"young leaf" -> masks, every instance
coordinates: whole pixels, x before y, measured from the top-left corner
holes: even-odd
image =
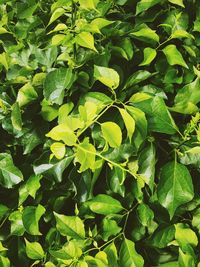
[[[92,211],[98,214],[107,215],[114,213],[119,213],[123,208],[118,200],[115,199],[110,196],[102,194],[100,194],[96,196],[89,201],[88,200],[87,204]]]
[[[94,65],[94,78],[102,83],[112,89],[116,89],[119,85],[120,80],[119,75],[115,70],[110,68]]]
[[[135,249],[135,245],[133,241],[130,240],[125,238],[120,248],[119,256],[120,266],[121,267],[128,267],[132,266],[143,267],[144,265],[144,261],[141,255],[139,255]]]
[[[88,32],[82,32],[77,35],[75,40],[78,45],[83,47],[96,51],[94,52],[98,52],[95,47],[94,44],[94,38],[92,34]]]
[[[62,159],[65,155],[65,150],[66,152],[65,146],[64,144],[59,142],[56,142],[52,144],[50,148],[52,152],[57,159]]]
[[[166,57],[169,64],[172,65],[179,65],[183,67],[188,68],[188,67],[181,54],[178,49],[177,49],[175,45],[172,44],[167,46],[161,51],[163,51]]]
[[[148,42],[148,40],[156,42],[159,42],[159,37],[156,32],[157,31],[153,30],[145,24],[141,24],[136,31],[130,33],[131,36],[136,38],[139,39],[143,40],[145,43],[146,39]]]
[[[59,125],[54,127],[46,136],[51,138],[56,141],[63,141],[66,145],[71,146],[73,146],[76,142],[77,138],[73,131],[65,124],[61,124]]]
[[[76,239],[84,239],[85,237],[85,231],[83,222],[79,217],[75,216],[68,216],[59,214],[55,212],[54,211],[54,215],[56,219],[56,227],[60,234],[64,236],[68,236],[73,238]]]
[[[82,172],[90,168],[90,169],[94,170],[95,164],[96,151],[95,147],[91,144],[89,143],[89,139],[87,138],[85,138],[83,142],[78,145],[75,157],[75,162],[79,162],[81,165],[80,170],[78,171]]]
[[[45,254],[43,249],[41,245],[37,242],[29,242],[29,241],[25,239],[26,249],[26,253],[29,258],[35,260],[39,260],[44,258]]]
[[[143,66],[148,65],[154,60],[157,54],[156,50],[151,48],[145,48],[143,52],[144,54],[144,59],[142,63],[141,62],[139,66]]]
[[[192,200],[194,196],[194,192],[191,175],[190,174],[187,168],[183,165],[174,161],[176,162],[170,162],[165,165],[164,166],[161,171],[160,178],[158,185],[158,189],[157,193],[158,195],[158,199],[161,205],[167,209],[171,220],[176,210],[179,206]]]
[[[122,134],[121,129],[116,123],[112,122],[106,122],[101,124],[101,128],[104,139],[108,142],[111,147],[115,148],[120,146],[122,141]]]
[[[183,3],[183,0],[167,0],[171,3],[182,7],[185,7]]]
[[[135,120],[133,118],[125,109],[119,108],[119,110],[125,124],[127,130],[127,134],[130,141],[131,142],[132,137],[135,130]]]
[[[147,10],[157,4],[160,3],[160,0],[141,0],[137,3],[136,10],[136,15],[137,15],[142,12]]]

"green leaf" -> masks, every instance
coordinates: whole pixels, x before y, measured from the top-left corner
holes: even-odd
[[[195,247],[198,245],[198,238],[195,232],[191,229],[190,229],[188,225],[181,223],[177,223],[179,224],[175,224],[175,238],[183,250],[186,250],[189,244]]]
[[[118,200],[115,199],[110,196],[102,194],[100,194],[96,196],[89,201],[87,203],[88,207],[95,213],[104,215],[108,215],[114,213],[119,213],[123,208]]]
[[[56,227],[60,234],[64,236],[68,236],[73,238],[76,239],[84,239],[85,237],[85,231],[83,222],[79,217],[75,216],[68,216],[59,214],[54,212],[54,215],[56,219]]]
[[[174,240],[175,236],[175,229],[174,225],[168,225],[170,226],[164,225],[158,227],[150,238],[149,243],[150,241],[150,245],[152,245],[154,247],[160,248],[164,248],[166,247]]]
[[[198,107],[195,105],[198,104],[200,101],[200,94],[199,89],[200,83],[200,79],[198,76],[194,81],[186,85],[178,91],[177,95],[175,96],[174,105],[171,109],[172,110],[179,113],[186,114],[192,114],[198,111]]]
[[[104,251],[106,252],[108,259],[108,261],[109,265],[107,266],[118,266],[118,252],[114,242],[112,242],[112,243],[105,247]]]
[[[33,206],[26,206],[23,212],[22,216],[23,224],[27,232],[32,235],[41,235],[40,231],[39,230],[39,221],[42,216],[45,212],[45,208],[41,205],[39,204],[37,207]]]
[[[79,171],[82,172],[90,168],[90,169],[94,170],[95,168],[95,163],[96,151],[95,147],[91,144],[89,143],[89,139],[87,138],[85,138],[83,142],[78,145],[75,157],[75,162],[79,162],[81,164],[80,169]]]
[[[139,66],[143,66],[148,65],[154,60],[157,54],[156,50],[151,48],[145,48],[143,52],[144,54],[144,59],[142,63],[141,62]]]
[[[70,89],[70,88],[74,82],[76,77],[75,76],[73,73],[72,69],[68,68],[61,67],[47,74],[46,78],[44,82],[44,94],[45,98],[53,103],[59,104],[60,105],[62,104],[65,92],[65,89]]]
[[[66,12],[65,9],[64,9],[60,7],[56,9],[51,16],[51,17],[47,26],[49,26],[51,24]]]
[[[137,15],[142,12],[147,10],[157,4],[160,3],[160,0],[141,0],[137,3],[136,10],[136,15]]]
[[[189,38],[194,39],[194,36],[186,31],[181,29],[177,30],[176,30],[173,32],[171,37],[174,38]]]
[[[106,122],[101,124],[101,128],[104,139],[108,142],[111,147],[115,148],[120,146],[122,141],[122,134],[121,129],[116,123],[112,122]]]
[[[54,127],[46,136],[51,138],[56,141],[63,141],[66,145],[71,146],[72,146],[76,143],[77,139],[77,138],[73,131],[65,124],[61,124],[59,125]]]
[[[42,178],[42,176],[40,175],[32,175],[19,189],[19,206],[26,200],[29,195],[35,198],[36,194],[36,193],[40,187],[41,186],[40,181]]]
[[[3,267],[10,267],[10,263],[9,259],[1,255],[0,256],[0,265]]]
[[[19,236],[23,236],[23,235],[25,231],[25,229],[23,225],[22,219],[22,215],[21,211],[17,211],[19,210],[12,212],[9,217],[9,221],[11,222],[11,234],[14,235]]]
[[[96,5],[96,3],[99,1],[93,0],[87,0],[89,1],[82,0],[78,0],[79,4],[80,2],[80,7],[84,9],[95,9]]]
[[[29,241],[25,239],[26,247],[26,253],[29,258],[35,260],[39,260],[44,258],[45,254],[43,249],[41,245],[37,242],[29,242]]]
[[[119,85],[120,79],[119,75],[114,69],[100,66],[94,65],[94,78],[110,88],[111,89],[116,89]]]
[[[149,78],[152,74],[149,72],[145,70],[140,70],[138,71],[137,71],[134,73],[128,78],[124,87],[123,90],[131,87],[134,85],[135,85]]]
[[[141,152],[139,155],[138,161],[139,167],[138,173],[142,176],[145,181],[149,186],[152,192],[155,184],[154,183],[155,172],[156,158],[156,151],[155,147],[153,143],[150,143],[146,145],[146,146]]]
[[[119,110],[125,124],[127,130],[127,134],[130,141],[131,142],[132,137],[135,130],[135,121],[131,115],[124,109],[120,108]]]
[[[131,36],[136,38],[145,42],[149,40],[152,41],[157,42],[155,43],[159,42],[159,37],[156,32],[157,31],[153,30],[145,24],[141,24],[136,31],[130,33]]]
[[[182,7],[185,7],[183,3],[183,0],[167,0],[171,3]]]
[[[158,199],[161,205],[167,209],[171,219],[172,219],[177,208],[183,204],[188,202],[192,200],[194,196],[194,192],[191,175],[190,174],[187,168],[183,165],[174,161],[176,162],[170,162],[165,165],[164,166],[161,171],[157,194],[158,194]]]
[[[12,107],[11,119],[12,123],[14,129],[18,131],[21,131],[22,127],[22,121],[21,114],[19,106],[19,105],[17,102],[13,104]]]
[[[98,52],[95,47],[94,44],[94,38],[92,34],[88,32],[82,32],[78,34],[77,35],[75,39],[76,43],[80,46],[90,49],[96,52]]]
[[[120,267],[143,267],[144,265],[144,261],[141,255],[139,255],[135,249],[135,243],[130,240],[125,238],[121,245],[119,255]]]
[[[68,260],[71,259],[76,258],[80,258],[82,254],[82,250],[78,247],[78,244],[72,241],[69,241],[69,242],[65,244],[62,248],[63,249],[57,250],[50,250],[50,254],[54,257],[58,259]]]
[[[52,144],[50,148],[53,154],[57,159],[61,159],[65,156],[65,152],[66,152],[65,146],[64,144],[59,142],[56,142]]]
[[[12,188],[16,185],[20,183],[23,179],[23,175],[19,169],[14,165],[13,160],[10,154],[4,153],[0,153],[0,183],[3,187],[8,188]]]
[[[133,141],[137,149],[139,149],[140,146],[144,141],[146,137],[147,133],[147,122],[145,114],[143,111],[137,108],[130,106],[126,106],[126,108],[131,115],[135,121],[136,126],[135,127],[135,131]]]
[[[20,88],[18,92],[16,101],[18,102],[19,106],[20,107],[24,106],[37,99],[38,95],[34,88],[33,87],[30,83],[25,84],[23,87]]]
[[[169,64],[173,66],[174,65],[179,65],[183,67],[188,68],[188,67],[181,54],[178,49],[177,49],[175,45],[172,44],[167,46],[161,51],[163,51],[166,57]]]
[[[137,209],[138,217],[142,225],[148,227],[148,224],[149,226],[154,217],[154,213],[153,212],[146,204],[142,203],[137,207]]]
[[[115,236],[116,235],[120,232],[122,228],[118,226],[118,225],[115,220],[110,219],[106,218],[103,219],[102,232],[102,236],[104,241],[108,241],[108,240],[111,236]]]

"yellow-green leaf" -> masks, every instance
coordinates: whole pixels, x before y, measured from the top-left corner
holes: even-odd
[[[116,123],[112,122],[106,122],[101,124],[101,128],[104,139],[108,142],[111,147],[115,148],[120,146],[122,141],[122,134],[121,129]]]
[[[57,159],[62,159],[65,155],[65,150],[66,152],[65,147],[65,145],[64,144],[59,142],[56,142],[52,144],[50,148],[52,152]]]

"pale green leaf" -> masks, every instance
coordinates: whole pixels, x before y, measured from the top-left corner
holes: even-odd
[[[46,134],[46,136],[51,138],[56,141],[63,141],[66,145],[71,146],[73,146],[76,142],[77,138],[73,131],[65,124],[62,123],[54,127],[50,132]]]
[[[119,75],[114,69],[100,66],[94,65],[94,78],[102,83],[112,89],[116,89],[119,85],[120,79]]]
[[[157,4],[160,3],[160,0],[141,0],[137,3],[136,10],[136,15],[137,15],[142,12],[147,10]]]
[[[65,146],[64,144],[59,142],[56,142],[52,144],[50,148],[54,156],[58,159],[62,159],[65,155],[65,150],[66,152]]]
[[[75,162],[81,163],[80,164],[80,170],[78,171],[82,172],[90,168],[90,169],[94,170],[95,166],[96,149],[95,148],[92,144],[89,143],[89,139],[87,138],[85,138],[83,142],[78,145],[75,157]]]
[[[122,142],[122,133],[121,129],[116,123],[112,122],[105,122],[101,124],[101,128],[104,139],[108,142],[111,147],[115,148],[120,146]]]
[[[146,40],[150,40],[155,42],[159,42],[159,37],[155,30],[153,30],[145,24],[141,24],[137,30],[133,32],[130,33],[131,36],[136,38],[139,39],[143,40],[145,42]]]
[[[135,130],[135,120],[133,118],[125,109],[119,108],[119,110],[125,124],[127,130],[127,134],[130,141],[131,142],[132,137]]]
[[[185,7],[183,1],[184,0],[167,0],[171,3],[182,7]]]
[[[51,24],[66,12],[64,8],[59,7],[59,8],[56,9],[51,16],[51,17],[49,21],[48,26]]]
[[[157,54],[156,50],[151,48],[145,48],[144,51],[144,59],[142,63],[140,63],[140,67],[141,66],[149,65],[155,58]]]
[[[99,52],[96,49],[94,45],[94,38],[92,34],[88,32],[82,32],[78,34],[77,35],[75,39],[76,43],[80,46],[93,50],[96,52]]]
[[[26,247],[26,253],[29,258],[35,260],[39,259],[43,259],[45,255],[44,251],[41,245],[37,242],[29,242],[29,241],[25,239]]]
[[[161,51],[163,51],[166,57],[169,64],[172,65],[179,65],[183,67],[188,68],[188,67],[182,56],[182,55],[176,47],[176,46],[172,44],[167,46]]]

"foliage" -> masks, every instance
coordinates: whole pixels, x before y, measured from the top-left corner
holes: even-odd
[[[200,233],[200,192],[198,180],[200,164],[200,115],[199,111],[200,93],[199,89],[200,81],[200,9],[198,0],[56,0],[41,1],[33,0],[0,0],[0,132],[1,136],[0,173],[0,266],[91,267],[140,267],[145,266],[168,267],[172,266],[189,267],[200,265],[199,243]]]

